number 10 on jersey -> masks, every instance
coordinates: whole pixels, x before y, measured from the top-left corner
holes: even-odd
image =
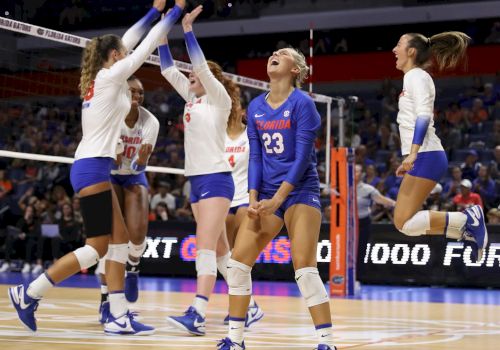
[[[283,153],[284,149],[283,136],[281,133],[276,132],[272,134],[272,135],[268,133],[264,133],[262,134],[262,138],[264,142],[264,146],[267,154],[279,154]]]

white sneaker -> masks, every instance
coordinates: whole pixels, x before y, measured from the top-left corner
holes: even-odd
[[[153,327],[145,325],[139,322],[134,320],[134,316],[131,312],[127,312],[126,314],[116,319],[111,313],[108,317],[104,325],[104,332],[109,335],[147,335],[154,334],[155,330]]]
[[[21,273],[29,273],[31,269],[31,267],[29,263],[24,263],[23,269],[22,269]]]
[[[43,266],[38,264],[34,266],[31,272],[32,274],[36,274],[37,275],[41,273],[42,271],[43,273]]]
[[[3,263],[0,268],[0,273],[2,273],[7,272],[10,268],[10,264],[7,262],[3,262]]]

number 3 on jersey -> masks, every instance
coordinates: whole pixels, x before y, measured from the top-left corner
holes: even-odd
[[[279,154],[283,153],[284,149],[283,137],[281,133],[276,132],[271,135],[268,133],[264,133],[262,134],[262,138],[264,142],[264,146],[266,150],[266,153],[271,154],[276,153],[274,154]],[[274,142],[274,146],[270,145]]]

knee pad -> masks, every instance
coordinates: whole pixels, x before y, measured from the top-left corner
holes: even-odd
[[[223,276],[224,280],[228,281],[227,280],[227,268],[228,260],[229,260],[231,256],[231,252],[229,251],[228,253],[222,256],[216,258],[217,266],[217,268],[220,274]]]
[[[112,234],[113,211],[112,200],[112,194],[111,189],[107,191],[101,192],[96,194],[83,197],[80,198],[81,208],[81,212],[85,229],[86,236],[90,238]]]
[[[91,246],[90,245],[86,245],[77,249],[73,252],[75,255],[80,265],[81,270],[82,269],[86,269],[96,264],[99,260],[99,255],[97,251]]]
[[[427,210],[417,212],[411,219],[407,220],[400,231],[401,232],[408,236],[418,236],[425,235],[430,228],[430,218],[428,210]]]
[[[121,264],[125,264],[127,262],[128,256],[128,244],[124,243],[122,244],[109,244],[107,256],[107,260],[113,261],[117,262]]]
[[[129,241],[128,245],[129,255],[135,258],[141,258],[146,248],[147,244],[147,242],[145,238],[144,240],[141,244],[137,245]]]
[[[295,271],[295,279],[302,295],[305,299],[306,303],[308,307],[312,307],[318,305],[329,302],[329,297],[324,285],[320,277],[318,269],[314,267],[305,267]]]
[[[195,265],[196,265],[197,276],[208,275],[217,276],[217,270],[216,255],[215,251],[206,249],[201,249],[197,251],[196,261]]]
[[[98,263],[95,273],[96,275],[100,274],[105,275],[106,270],[105,269],[106,260],[108,259],[108,254],[107,254],[101,258]]]
[[[251,273],[252,267],[251,267],[230,258],[227,265],[227,272],[229,292],[230,295],[239,295],[243,296],[252,294],[252,284]]]

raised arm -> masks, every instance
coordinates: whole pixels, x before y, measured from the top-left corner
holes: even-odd
[[[166,39],[165,39],[158,49],[160,57],[160,61],[161,73],[164,77],[181,96],[186,102],[189,101],[189,88],[190,84],[188,78],[175,67],[174,61],[170,51],[168,43]]]
[[[210,70],[202,50],[197,41],[192,28],[193,22],[202,11],[203,7],[200,5],[191,12],[185,15],[182,22],[188,54],[193,65],[193,70],[199,78],[210,100],[217,106],[223,108],[231,108],[231,99],[225,88],[221,82],[217,80]]]
[[[144,17],[143,17],[131,27],[127,31],[122,38],[122,42],[128,52],[132,50],[137,44],[146,31],[155,20],[159,18],[161,13],[165,7],[166,0],[155,0],[152,7]]]
[[[158,45],[162,37],[169,32],[182,13],[185,0],[176,0],[176,4],[172,10],[158,23],[152,28],[144,40],[139,45],[133,53],[112,65],[110,69],[110,78],[119,81],[124,81],[139,68]]]

